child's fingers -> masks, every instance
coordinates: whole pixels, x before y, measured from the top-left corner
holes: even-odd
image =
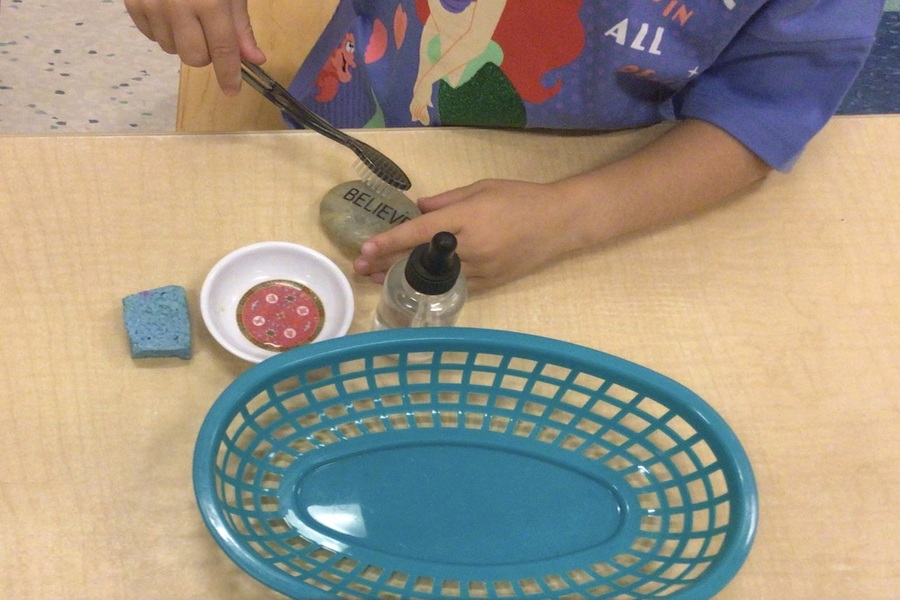
[[[358,256],[353,263],[354,270],[359,274],[364,276],[368,276],[377,281],[379,276],[383,279],[384,274],[388,271],[393,264],[409,253],[398,253],[397,254],[374,257],[363,255]]]
[[[430,241],[433,236],[440,231],[448,230],[452,227],[439,219],[429,218],[435,213],[429,213],[413,219],[370,238],[363,246],[361,253],[369,256],[390,255],[403,250],[412,248],[420,244]]]
[[[211,9],[199,15],[203,36],[205,37],[209,60],[212,64],[217,80],[222,91],[228,95],[233,95],[239,92],[241,83],[240,67],[241,57],[241,51],[238,40],[238,35],[231,11],[224,11],[220,9]]]
[[[154,34],[148,17],[144,10],[132,0],[125,0],[125,6],[128,13],[138,30],[149,39],[155,42]]]
[[[448,231],[458,235],[458,228],[452,223],[452,215],[446,215],[442,213],[429,213],[420,216],[374,236],[368,240],[362,245],[359,256],[354,262],[354,269],[363,276],[387,271],[394,262],[408,253],[416,246],[430,241],[435,234],[441,231]]]
[[[147,37],[157,43],[166,53],[173,54],[177,54],[178,52],[172,27],[168,20],[160,13],[153,12],[145,14],[145,22],[151,33]]]
[[[184,14],[179,16],[171,21],[169,25],[172,31],[172,37],[176,52],[184,64],[195,67],[202,67],[211,63],[203,28],[197,16]]]
[[[261,64],[266,61],[266,57],[263,51],[259,47],[253,31],[247,6],[247,0],[238,0],[233,10],[233,18],[238,37],[241,56],[246,59],[255,64]]]
[[[420,198],[417,203],[418,207],[423,213],[427,213],[441,209],[469,198],[475,190],[476,184],[471,184],[460,188],[456,188],[433,196]]]

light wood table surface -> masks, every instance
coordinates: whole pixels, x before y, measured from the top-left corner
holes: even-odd
[[[358,304],[351,332],[366,331],[380,287],[351,273],[350,259],[330,244],[318,225],[318,201],[330,187],[353,177],[350,152],[308,131],[209,135],[3,137],[0,141],[0,340],[5,357],[0,364],[0,598],[192,598],[243,599],[278,597],[231,564],[206,532],[194,502],[191,475],[192,445],[206,411],[222,389],[250,366],[216,346],[199,316],[199,291],[206,272],[220,257],[239,246],[263,240],[298,241],[330,255],[350,277]],[[720,208],[567,260],[526,279],[470,298],[459,324],[537,333],[601,349],[664,373],[700,393],[730,423],[747,450],[758,480],[761,508],[757,541],[744,567],[719,599],[888,599],[900,594],[900,517],[900,163],[900,116],[837,118],[815,139],[790,175],[778,174]],[[634,132],[578,137],[456,130],[393,130],[360,134],[401,162],[416,183],[410,195],[429,194],[485,176],[548,180],[610,160],[661,133],[661,127]],[[121,299],[130,293],[171,283],[188,289],[194,335],[194,359],[131,360],[122,319]]]

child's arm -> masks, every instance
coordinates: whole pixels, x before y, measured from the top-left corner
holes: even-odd
[[[240,65],[242,58],[261,65],[265,60],[265,55],[256,43],[252,30],[246,0],[125,0],[126,9],[139,30],[149,39],[158,43],[165,52],[178,55],[186,65],[201,67],[212,63],[221,89],[230,96],[238,93],[241,84]]]
[[[621,235],[665,223],[721,201],[764,177],[772,169],[726,132],[704,121],[688,120],[676,124],[669,132],[629,157],[592,171],[549,184],[489,180],[420,200],[423,215],[366,241],[354,265],[356,271],[380,282],[391,263],[441,230],[457,234],[463,270],[473,287],[490,287],[521,277],[570,252],[592,248]]]

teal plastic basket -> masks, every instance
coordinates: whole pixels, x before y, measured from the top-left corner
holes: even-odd
[[[715,411],[691,391],[656,372],[598,351],[555,340],[508,332],[459,328],[427,328],[352,335],[291,350],[252,367],[224,391],[209,411],[196,442],[193,476],[199,508],[213,538],[238,566],[270,588],[296,598],[417,598],[702,599],[711,597],[733,578],[749,553],[756,527],[759,504],[751,466],[735,434]]]

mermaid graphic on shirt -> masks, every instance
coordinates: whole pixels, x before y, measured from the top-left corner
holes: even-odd
[[[559,92],[563,82],[558,80],[549,88],[541,83],[545,74],[572,61],[581,53],[584,41],[583,28],[578,16],[581,0],[542,3],[525,0],[416,0],[416,11],[423,25],[419,51],[419,68],[410,105],[411,120],[427,125],[431,122],[428,109],[436,102],[440,125],[523,127],[527,124],[525,102],[541,103]]]
[[[331,47],[317,74],[313,109],[342,127],[384,125],[383,102],[393,119],[392,125],[447,125],[521,127],[528,125],[526,103],[539,104],[559,93],[564,81],[547,74],[577,59],[584,46],[584,30],[578,14],[583,0],[558,0],[552,4],[530,0],[404,0],[395,4],[360,0],[342,3],[337,12],[347,11],[339,44]],[[347,55],[347,40],[358,40],[356,58]],[[377,87],[390,80],[390,87]]]
[[[341,83],[348,83],[352,78],[352,69],[357,68],[355,57],[355,36],[351,33],[347,33],[341,43],[331,54],[316,79],[317,94],[315,99],[320,102],[330,102],[337,94]]]

